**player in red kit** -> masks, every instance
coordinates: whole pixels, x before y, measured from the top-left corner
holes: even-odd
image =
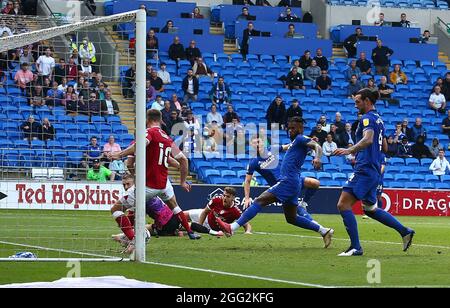
[[[225,186],[223,195],[212,199],[204,209],[195,209],[184,212],[186,216],[191,222],[191,229],[200,233],[208,233],[217,236],[222,236],[223,233],[216,221],[216,217],[217,217],[228,223],[232,223],[240,217],[242,213],[235,203],[236,192],[234,188]],[[251,232],[251,224],[244,224],[245,233],[250,234]]]
[[[176,200],[173,188],[168,176],[169,163],[172,157],[180,164],[180,185],[185,191],[189,192],[191,188],[190,184],[186,182],[188,171],[188,160],[171,139],[161,128],[162,116],[160,111],[151,109],[147,111],[146,158],[146,201],[154,197],[158,197],[162,199],[179,219],[182,225],[187,232],[190,239],[198,239],[201,237],[192,231],[186,218]],[[135,153],[136,146],[132,145],[119,153],[109,155],[114,159],[119,159]]]

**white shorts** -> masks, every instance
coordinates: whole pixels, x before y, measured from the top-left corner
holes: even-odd
[[[204,209],[193,209],[187,211],[189,215],[190,220],[193,222],[194,222],[198,223],[200,219],[201,213],[202,213]],[[208,227],[206,228],[211,229],[208,223],[208,217],[206,217],[205,221],[203,224],[203,226]]]
[[[152,199],[150,198],[158,197],[164,201],[164,202],[170,200],[171,198],[175,196],[173,187],[169,179],[167,179],[166,188],[164,189],[155,189],[147,187],[146,188],[146,201]]]

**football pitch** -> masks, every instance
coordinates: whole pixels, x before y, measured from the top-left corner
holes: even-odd
[[[236,288],[259,287],[381,287],[450,286],[450,217],[400,217],[400,220],[417,232],[412,246],[407,253],[402,252],[401,237],[394,231],[372,220],[357,218],[365,256],[344,258],[336,256],[348,247],[349,243],[340,215],[314,215],[315,219],[325,226],[335,228],[335,235],[331,247],[324,250],[322,238],[315,233],[288,225],[281,214],[260,214],[252,222],[254,234],[246,236],[241,232],[230,238],[216,238],[205,234],[199,241],[191,241],[184,237],[152,237],[147,247],[147,263],[141,264],[130,262],[81,262],[81,277],[118,275],[143,281],[154,282],[175,286],[196,288],[207,287]],[[0,214],[0,257],[4,258],[22,251],[30,251],[41,257],[79,258],[83,252],[92,257],[120,256],[120,246],[109,239],[111,235],[120,231],[107,212],[84,213],[70,212],[1,210]],[[53,281],[65,277],[70,269],[65,262],[0,262],[0,284],[41,281]],[[378,281],[370,279],[376,269]]]

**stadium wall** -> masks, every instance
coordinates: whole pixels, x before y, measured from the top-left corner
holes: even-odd
[[[48,182],[26,181],[2,181],[0,185],[0,209],[73,210],[95,210],[108,211],[113,203],[120,198],[124,190],[119,182],[102,184],[89,182]],[[383,207],[396,216],[448,216],[450,211],[450,191],[434,190],[429,191],[400,189],[386,189],[383,195]],[[194,185],[191,193],[187,193],[178,186],[174,187],[177,198],[183,209],[203,208],[212,197],[223,194],[223,186],[209,185]],[[321,188],[311,200],[308,210],[313,214],[338,214],[336,207],[341,191],[339,188]],[[244,192],[243,187],[236,186],[237,194],[235,201],[242,207],[244,198]],[[262,211],[268,213],[282,213],[281,204],[275,204]],[[266,187],[253,187],[251,197],[255,198],[268,188]],[[362,214],[361,207],[357,205],[354,209],[355,213]]]
[[[439,43],[438,48],[439,46],[439,51],[447,53],[449,53],[450,49],[450,35],[447,31],[447,29],[444,29],[442,25],[438,23],[434,25],[434,31],[436,36],[437,36]]]

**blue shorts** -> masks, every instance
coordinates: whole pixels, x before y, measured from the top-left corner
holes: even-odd
[[[381,196],[383,192],[383,178],[382,176],[378,184],[377,189],[377,199],[381,198]]]
[[[300,178],[295,179],[291,179],[283,179],[273,186],[268,189],[268,192],[274,195],[277,199],[280,202],[284,205],[298,206],[298,198],[301,192],[303,183]]]
[[[357,198],[357,199],[369,204],[375,204],[377,201],[377,189],[380,182],[380,175],[372,172],[356,171],[345,183],[342,190],[351,194]]]

